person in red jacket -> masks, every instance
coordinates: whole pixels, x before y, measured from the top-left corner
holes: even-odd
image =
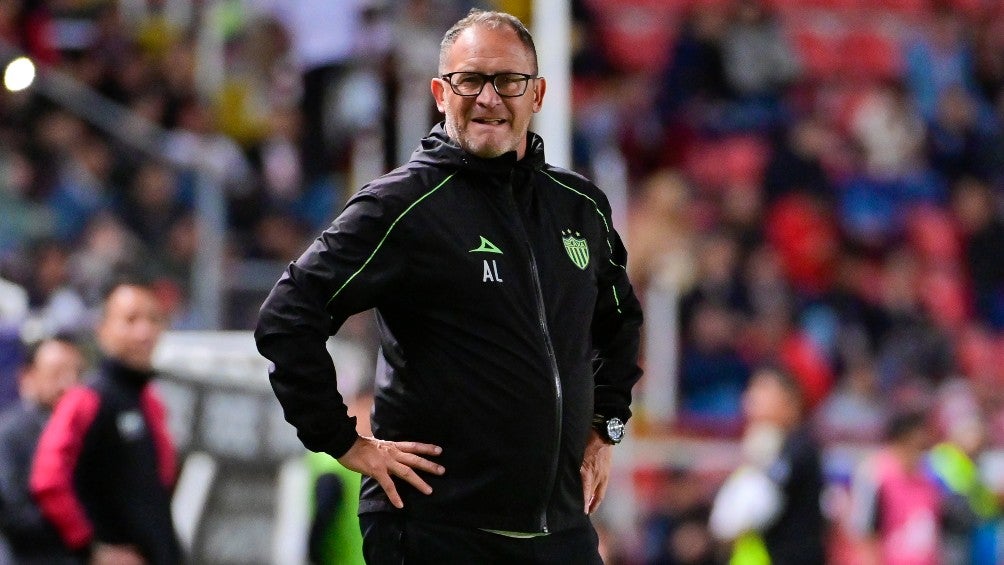
[[[149,287],[131,282],[117,284],[107,296],[96,333],[103,357],[98,373],[83,386],[70,389],[57,406],[40,439],[30,477],[30,487],[45,516],[55,526],[65,544],[93,563],[140,564],[178,564],[182,557],[170,511],[171,490],[175,479],[175,454],[167,429],[164,410],[150,383],[153,376],[152,355],[165,323],[157,298]]]

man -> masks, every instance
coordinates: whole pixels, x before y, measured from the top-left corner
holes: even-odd
[[[887,424],[885,446],[859,463],[853,477],[850,522],[853,532],[863,539],[862,559],[869,563],[882,563],[886,565],[934,565],[941,562],[939,553],[943,540],[944,509],[942,497],[935,480],[924,467],[924,457],[931,446],[932,437],[927,409],[907,408],[891,416]]]
[[[821,504],[824,481],[819,448],[804,422],[805,396],[800,384],[788,373],[773,367],[762,367],[754,373],[742,399],[746,427],[742,444],[745,462],[725,483],[715,499],[710,525],[716,535],[733,543],[731,564],[770,563],[775,565],[821,563],[826,561],[824,544],[825,528]]]
[[[76,563],[75,557],[64,546],[56,531],[44,517],[30,494],[27,478],[39,438],[54,406],[68,388],[78,384],[84,369],[84,358],[77,344],[68,338],[59,336],[42,340],[30,347],[18,383],[21,403],[10,407],[0,417],[0,528],[9,545],[14,562],[23,564]]]
[[[104,356],[97,377],[83,386],[70,390],[59,404],[41,437],[30,479],[31,488],[44,514],[56,527],[66,546],[97,563],[136,564],[175,564],[182,560],[170,513],[170,492],[175,476],[175,454],[167,431],[164,410],[152,387],[152,354],[165,324],[158,301],[151,288],[133,282],[115,285],[104,302],[96,338]]]
[[[611,224],[609,204],[601,191],[582,176],[545,164],[541,137],[527,131],[531,116],[541,108],[545,91],[531,36],[520,21],[507,14],[474,10],[446,33],[441,45],[439,76],[431,80],[431,91],[446,120],[435,127],[407,164],[362,188],[328,229],[285,272],[262,307],[256,334],[259,351],[274,364],[269,377],[286,415],[309,450],[326,452],[364,476],[360,507],[364,552],[368,563],[551,563],[600,563],[596,534],[587,517],[603,499],[610,468],[610,444],[619,441],[630,412],[631,388],[640,376],[637,359],[641,311],[625,272],[625,251]],[[353,313],[376,307],[382,340],[371,437],[360,437],[335,386],[333,366],[324,341]]]

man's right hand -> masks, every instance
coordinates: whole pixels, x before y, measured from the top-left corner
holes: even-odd
[[[439,455],[442,451],[441,447],[429,444],[414,442],[393,442],[360,436],[352,446],[338,461],[346,468],[374,478],[382,487],[392,504],[397,508],[403,508],[403,502],[391,477],[396,476],[402,479],[424,494],[431,494],[432,489],[416,471],[423,471],[441,476],[445,471],[444,467],[426,459],[421,455]]]

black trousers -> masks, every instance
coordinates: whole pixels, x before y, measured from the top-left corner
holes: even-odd
[[[474,528],[451,526],[409,520],[402,514],[382,512],[360,514],[360,527],[362,531],[364,556],[368,565],[546,565],[550,564],[571,565],[603,565],[598,550],[598,537],[592,525],[528,539],[512,538]]]

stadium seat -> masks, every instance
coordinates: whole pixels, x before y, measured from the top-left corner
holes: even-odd
[[[970,317],[970,301],[966,286],[958,272],[947,268],[938,268],[927,271],[922,277],[920,297],[924,306],[934,323],[951,332],[959,331]]]
[[[624,0],[600,1],[592,0],[589,5],[595,15],[604,49],[613,64],[622,70],[630,72],[657,73],[667,64],[679,14],[687,7],[688,0],[663,1],[655,0]]]
[[[957,267],[961,264],[962,248],[960,238],[950,213],[945,209],[926,206],[911,211],[908,215],[906,223],[906,234],[908,242],[918,253],[923,260],[929,264],[946,265]]]
[[[930,13],[931,9],[931,0],[876,0],[869,5],[875,9],[884,10],[912,18],[921,17]]]
[[[794,45],[801,59],[802,64],[809,78],[822,81],[833,78],[841,67],[842,55],[840,51],[841,45],[840,36],[830,32],[821,31],[811,26],[797,26],[791,33]]]
[[[899,45],[896,39],[882,32],[871,29],[854,29],[841,38],[842,70],[848,78],[868,81],[887,80],[900,76],[902,71],[902,64]]]
[[[695,142],[686,157],[685,170],[691,179],[700,187],[716,191],[727,185],[759,186],[770,152],[768,143],[762,138],[745,135]]]

